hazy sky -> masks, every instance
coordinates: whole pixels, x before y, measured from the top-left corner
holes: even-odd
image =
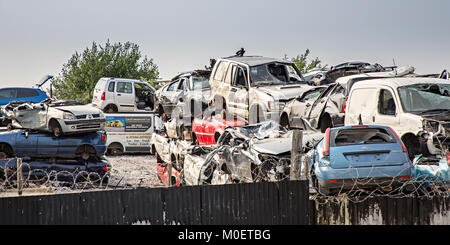
[[[24,1],[20,0],[0,0],[0,87],[13,86],[30,86],[47,74],[58,75],[62,67],[75,51],[81,51],[95,42],[103,44],[109,39],[111,43],[130,41],[139,45],[143,54],[153,59],[159,68],[161,78],[168,79],[179,72],[204,67],[210,59],[232,55],[243,46],[249,55],[260,55],[281,58],[286,54],[291,57],[301,53],[307,48],[325,64],[333,65],[348,61],[364,61],[389,66],[394,57],[397,65],[413,65],[418,73],[438,73],[445,68],[450,68],[450,0],[367,1],[359,0],[282,1],[246,1],[242,0],[212,1],[182,1],[96,0],[59,1],[55,0]]]

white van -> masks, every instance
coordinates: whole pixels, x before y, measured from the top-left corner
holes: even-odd
[[[411,159],[418,154],[433,155],[440,154],[442,148],[449,149],[450,143],[450,84],[448,80],[432,78],[423,78],[416,77],[412,78],[396,78],[376,79],[361,81],[355,84],[351,89],[347,102],[347,109],[345,115],[345,126],[362,124],[371,125],[383,125],[391,127],[400,137],[408,150]]]
[[[117,78],[100,78],[94,89],[92,103],[93,106],[102,110],[106,113],[129,112],[137,112],[154,111],[154,99],[155,89],[147,83],[140,80]]]
[[[106,120],[105,130],[107,133],[107,155],[120,155],[126,153],[150,153],[150,145],[152,134],[155,130],[155,129],[162,128],[162,120],[154,113],[116,113],[112,114],[105,114]]]

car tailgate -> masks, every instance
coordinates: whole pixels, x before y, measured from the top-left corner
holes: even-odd
[[[388,166],[401,165],[408,161],[407,154],[404,153],[400,144],[393,143],[383,144],[366,144],[346,146],[339,146],[331,147],[330,152],[331,167],[336,169],[349,168],[367,167]]]

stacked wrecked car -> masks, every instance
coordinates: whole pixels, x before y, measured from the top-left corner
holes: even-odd
[[[301,149],[304,155],[300,162],[302,177],[309,179],[313,190],[325,195],[349,192],[372,193],[376,191],[383,193],[428,193],[432,190],[442,193],[448,192],[450,156],[448,152],[450,111],[449,103],[448,73],[425,75],[416,74],[412,66],[386,67],[365,62],[348,62],[329,68],[319,68],[308,74],[302,74],[288,61],[256,56],[245,56],[241,54],[220,59],[212,67],[209,82],[210,101],[206,110],[204,103],[200,113],[186,117],[181,108],[177,114],[176,105],[165,121],[163,129],[152,136],[152,151],[156,156],[158,164],[158,173],[163,182],[172,185],[228,184],[267,181],[279,181],[289,179],[292,166],[291,156],[293,149]],[[302,146],[292,145],[294,131],[299,129],[303,132]],[[355,100],[354,92],[374,90],[373,94],[364,94]],[[419,110],[406,111],[414,106]],[[412,93],[421,95],[411,97]]]
[[[48,100],[41,102],[20,102],[14,101],[1,108],[3,119],[9,126],[0,132],[0,168],[3,173],[1,177],[8,179],[8,174],[15,171],[18,157],[23,161],[22,174],[30,179],[47,180],[54,180],[66,182],[91,181],[98,183],[107,184],[109,177],[109,166],[104,154],[106,150],[106,135],[103,131],[105,124],[105,117],[101,111],[88,105],[84,105],[71,101],[58,101],[54,102]]]

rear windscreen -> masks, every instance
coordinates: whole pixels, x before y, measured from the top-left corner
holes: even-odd
[[[104,90],[106,85],[106,80],[102,79],[100,79],[97,83],[95,87],[95,89],[100,90]]]
[[[381,128],[354,128],[350,129],[343,129],[334,131],[334,140],[332,140],[332,146],[343,146],[352,145],[371,144],[392,143],[396,143],[396,139],[385,129]]]

